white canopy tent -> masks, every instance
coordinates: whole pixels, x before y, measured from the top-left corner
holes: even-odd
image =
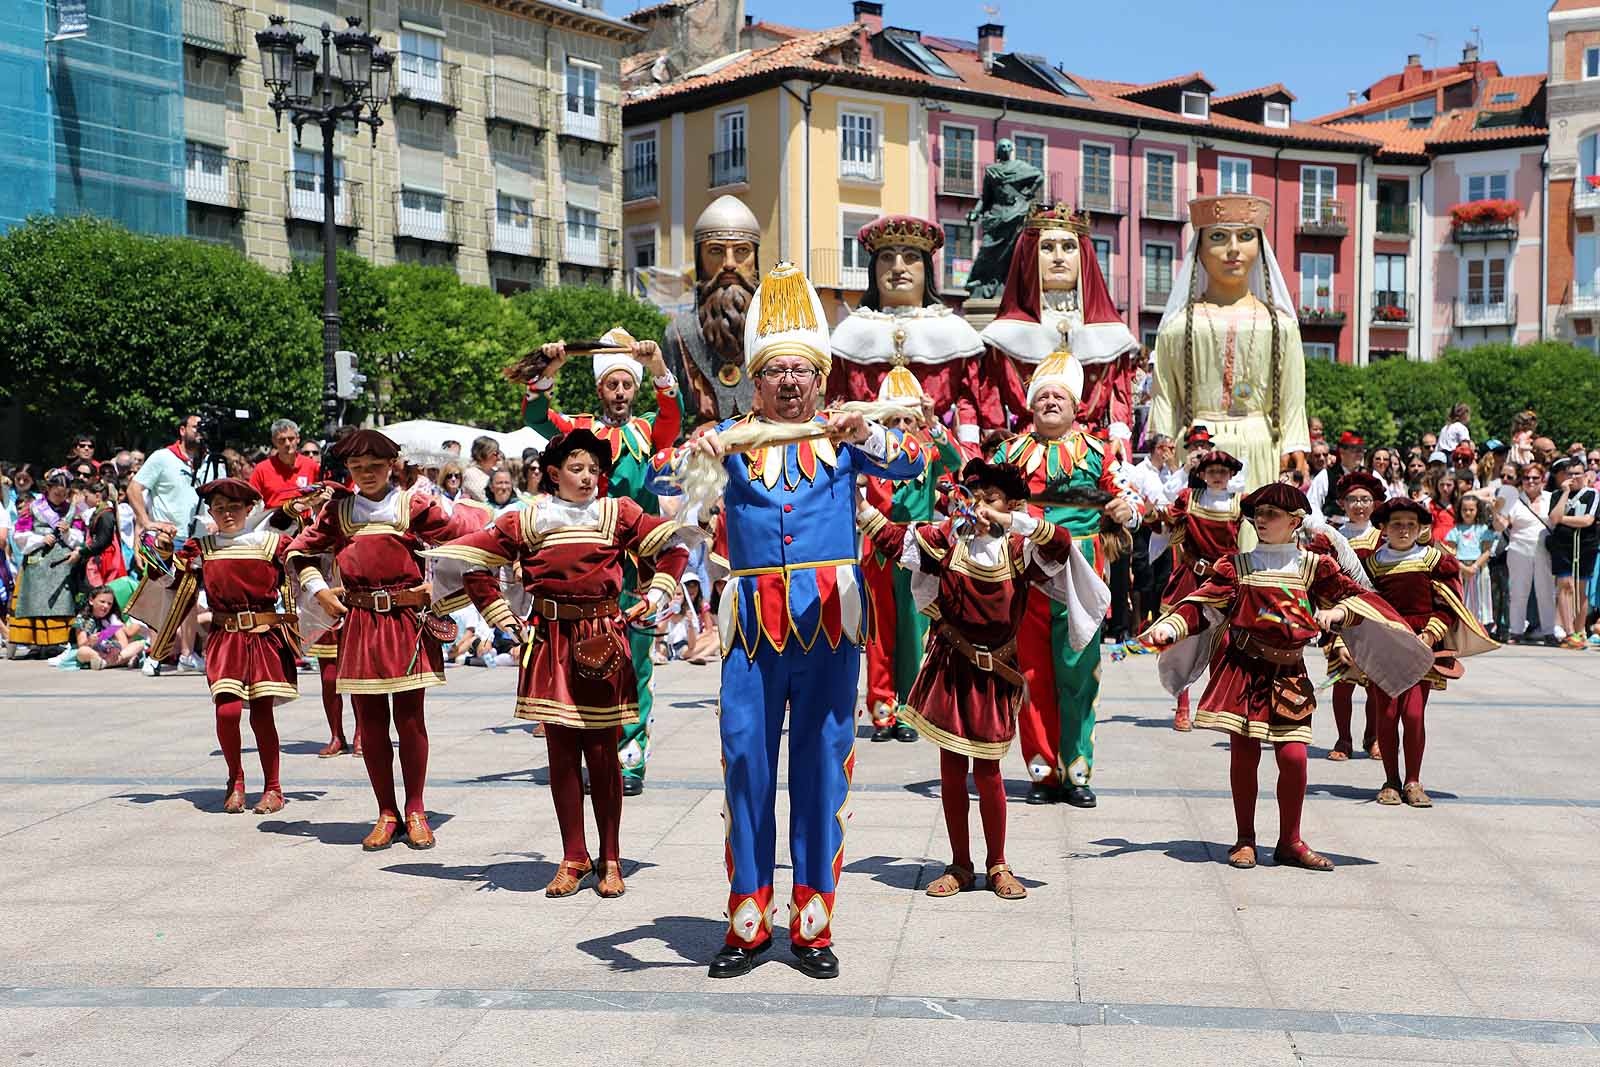
[[[480,436],[488,436],[499,442],[503,454],[510,458],[519,458],[525,448],[543,449],[547,443],[546,439],[532,429],[524,427],[509,433],[493,431],[465,425],[433,420],[420,419],[392,423],[379,429],[402,447],[430,451],[442,451],[443,441],[454,440],[461,442],[463,462],[469,461],[472,441]]]

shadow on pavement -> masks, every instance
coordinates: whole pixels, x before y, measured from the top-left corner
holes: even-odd
[[[1307,795],[1324,795],[1347,799],[1374,802],[1382,783],[1381,778],[1369,785],[1357,786],[1340,783],[1312,783],[1307,786]],[[1435,799],[1449,800],[1458,798],[1457,794],[1430,789],[1428,794]]]
[[[515,770],[457,780],[456,784],[467,784],[505,782],[519,782],[547,786],[549,782],[548,767],[535,767]]]
[[[373,828],[375,819],[371,822],[325,822],[270,820],[259,823],[257,827],[261,832],[316,840],[323,844],[339,846],[358,845]],[[429,826],[436,831],[453,818],[452,814],[428,812]],[[394,844],[390,847],[405,848],[403,823],[394,836]]]
[[[1100,853],[1073,852],[1068,858],[1091,860],[1113,858],[1140,852],[1160,851],[1169,857],[1186,863],[1225,862],[1229,845],[1194,840],[1133,842],[1123,838],[1103,838],[1090,843],[1105,846],[1110,850]],[[1336,867],[1373,865],[1378,861],[1328,852],[1322,852]],[[1257,845],[1257,853],[1263,866],[1286,866],[1272,862],[1272,846],[1264,842]]]
[[[383,867],[384,872],[410,876],[473,883],[478,891],[506,891],[518,893],[541,893],[556,873],[558,864],[547,859],[542,852],[511,852],[494,854],[518,858],[495,863],[452,866],[434,862],[402,863]],[[656,866],[652,864],[622,860],[624,879],[632,876],[639,870]],[[594,878],[586,879],[580,892],[593,893]]]
[[[925,875],[930,869],[943,870],[933,861],[911,860],[898,861],[889,856],[872,856],[858,859],[845,865],[842,869],[843,873],[871,875],[873,881],[895,888],[910,890],[922,889],[925,883]]]
[[[116,795],[112,799],[125,799],[137,804],[151,804],[169,801],[186,801],[199,811],[209,813],[220,813],[227,796],[226,788],[210,789],[192,789],[168,794],[156,793],[129,793]],[[325,791],[313,790],[309,791],[284,791],[286,801],[312,802],[325,795]],[[247,789],[247,806],[259,798],[260,788]]]
[[[1102,724],[1112,723],[1121,724],[1131,724],[1138,727],[1171,730],[1173,721],[1171,716],[1160,718],[1143,718],[1131,715],[1119,715],[1101,718],[1097,721]]]
[[[940,779],[935,778],[908,783],[902,787],[908,791],[929,799],[938,799],[940,795]],[[1004,782],[1007,801],[1024,799],[1033,787],[1029,780],[1007,778]],[[971,800],[976,801],[976,795],[969,784],[968,793]]]
[[[722,944],[728,927],[726,922],[695,916],[665,916],[657,918],[653,922],[578,943],[577,948],[596,959],[608,963],[612,971],[633,972],[666,968],[704,968]],[[681,959],[676,961],[645,961],[631,954],[622,947],[643,941],[660,941]]]
[[[517,733],[532,734],[537,723],[530,721],[520,721],[513,723],[485,727],[479,732],[487,732],[498,735],[507,735]]]

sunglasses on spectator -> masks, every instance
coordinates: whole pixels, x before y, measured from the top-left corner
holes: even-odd
[[[314,446],[304,447],[300,450],[300,454],[307,456],[316,456],[320,455],[320,449]]]

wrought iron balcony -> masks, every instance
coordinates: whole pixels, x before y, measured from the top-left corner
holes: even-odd
[[[580,145],[599,144],[609,151],[617,142],[617,106],[583,94],[561,94],[560,99],[561,111],[556,129],[560,138]]]
[[[287,214],[288,219],[321,224],[324,219],[324,192],[322,174],[318,172],[293,170],[285,173]],[[336,226],[348,229],[360,229],[362,225],[361,204],[363,198],[361,182],[338,177],[334,187],[334,222]]]
[[[1389,290],[1378,290],[1373,293],[1372,326],[1410,326],[1415,320],[1414,306],[1416,301],[1413,295],[1405,292]]]
[[[485,87],[487,104],[486,119],[488,125],[527,129],[541,135],[547,127],[544,104],[546,93],[541,86],[499,75],[486,75]]]
[[[1143,219],[1163,222],[1182,223],[1187,217],[1187,204],[1177,195],[1174,185],[1168,184],[1159,187],[1146,184],[1143,191],[1141,215]]]
[[[708,161],[709,184],[713,188],[742,184],[748,182],[747,154],[745,148],[741,146],[710,153]]]
[[[980,195],[980,180],[975,162],[970,161],[948,160],[941,166],[939,194],[949,196],[976,198]]]
[[[1171,295],[1172,289],[1171,280],[1153,280],[1147,278],[1143,288],[1142,309],[1146,311],[1163,311]]]
[[[489,251],[498,254],[536,260],[548,260],[550,252],[550,220],[525,211],[507,208],[493,208],[487,212]]]
[[[1072,207],[1079,211],[1088,211],[1096,214],[1121,216],[1127,214],[1129,183],[1124,180],[1115,180],[1084,176],[1078,180],[1076,196],[1070,199]]]
[[[1408,204],[1386,204],[1380,203],[1377,207],[1375,228],[1377,237],[1381,239],[1403,239],[1408,240],[1415,231],[1414,205]]]
[[[451,246],[461,245],[461,232],[460,217],[462,202],[439,194],[410,189],[403,189],[394,192],[395,228],[395,239]]]
[[[216,149],[191,143],[186,147],[185,192],[188,201],[226,209],[242,213],[247,210],[248,163]]]
[[[869,268],[866,264],[866,254],[859,249],[847,250],[839,248],[811,248],[810,253],[810,270],[808,274],[816,287],[847,291],[864,292],[869,280]],[[849,255],[860,259],[859,265],[851,260]]]
[[[397,50],[392,95],[394,102],[410,102],[426,112],[431,109],[441,109],[448,119],[461,109],[460,78],[461,65],[413,52]]]
[[[221,56],[227,59],[231,69],[245,57],[245,38],[243,29],[244,9],[240,5],[220,0],[182,0],[183,44],[199,51]]]
[[[1500,290],[1471,294],[1465,299],[1457,298],[1455,302],[1455,327],[1460,328],[1514,326],[1517,322],[1517,305],[1516,296]]]
[[[1323,295],[1319,294],[1309,297],[1302,295],[1302,302],[1298,310],[1298,319],[1301,324],[1307,326],[1342,326],[1348,318],[1348,296],[1344,294]]]
[[[617,232],[614,228],[567,222],[561,225],[561,245],[559,255],[561,264],[593,269],[612,270],[617,268],[618,242]]]
[[[637,164],[623,169],[624,202],[632,202],[657,198],[659,191],[659,171],[658,164],[652,162]]]
[[[1327,201],[1319,204],[1301,204],[1297,232],[1307,236],[1322,236],[1343,237],[1349,233],[1349,225],[1344,204]]]

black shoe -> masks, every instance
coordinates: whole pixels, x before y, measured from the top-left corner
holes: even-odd
[[[811,978],[822,980],[836,978],[839,974],[839,961],[830,947],[807,947],[791,944],[791,951],[798,961],[798,969]]]
[[[1080,808],[1093,808],[1097,806],[1097,800],[1095,794],[1086,786],[1073,785],[1067,788],[1062,799],[1069,805]]]
[[[1044,805],[1057,803],[1060,798],[1056,787],[1047,783],[1034,783],[1025,797],[1025,803],[1032,805]]]
[[[643,791],[643,778],[624,775],[622,778],[622,792],[625,797],[631,797],[641,795]]]
[[[726,945],[718,951],[709,967],[708,976],[713,979],[721,979],[739,977],[747,974],[752,970],[757,958],[771,947],[772,941],[770,937],[753,948]]]
[[[905,723],[898,723],[893,730],[893,736],[896,741],[909,743],[917,741],[919,738],[918,732],[911,726]]]
[[[876,742],[886,742],[894,739],[896,726],[892,723],[887,725],[875,727],[874,731],[871,737],[871,741]]]

